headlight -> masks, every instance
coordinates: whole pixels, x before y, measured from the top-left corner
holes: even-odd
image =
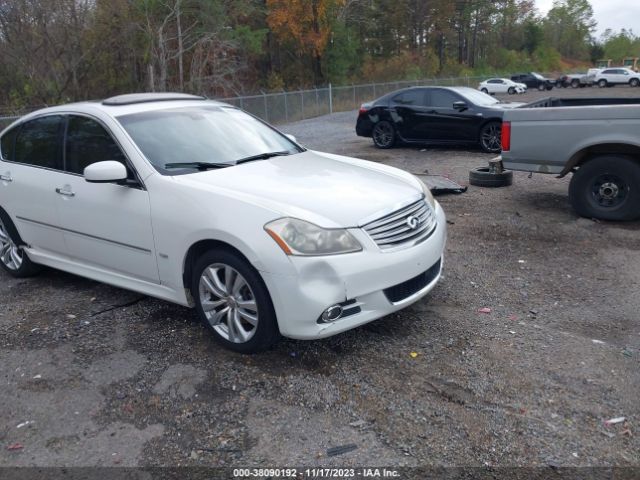
[[[434,210],[435,210],[436,203],[434,198],[430,190],[425,183],[421,181],[418,177],[416,177],[417,179],[420,183],[422,187],[423,192],[425,196],[425,199]]]
[[[362,247],[355,237],[345,229],[325,229],[311,223],[302,220],[291,218],[282,218],[269,223],[264,227],[267,233],[271,236],[287,255],[306,256],[313,256],[343,254],[361,251]]]

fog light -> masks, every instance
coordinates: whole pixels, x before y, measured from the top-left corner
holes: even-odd
[[[326,309],[322,314],[322,320],[326,322],[330,322],[334,321],[338,319],[342,316],[343,312],[343,307],[339,305],[335,305]]]

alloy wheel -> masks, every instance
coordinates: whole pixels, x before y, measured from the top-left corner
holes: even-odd
[[[394,133],[393,128],[388,122],[381,122],[376,124],[373,130],[373,137],[375,144],[379,147],[386,148],[392,145],[394,137]]]
[[[6,227],[0,219],[0,261],[9,269],[15,271],[19,270],[23,262],[23,255],[22,251],[14,242],[11,238]]]
[[[483,149],[490,152],[497,152],[501,150],[501,126],[497,123],[493,123],[486,126],[482,129],[481,136],[481,141]]]
[[[207,320],[214,330],[223,338],[234,343],[244,343],[250,340],[255,334],[259,320],[258,309],[255,295],[245,278],[231,266],[217,262],[205,268],[200,277],[199,288],[200,304]]]

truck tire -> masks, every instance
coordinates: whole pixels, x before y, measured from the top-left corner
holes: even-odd
[[[634,78],[630,80],[629,85],[632,87],[638,87],[640,84],[640,80],[636,78]]]
[[[513,172],[509,170],[505,170],[500,173],[492,173],[490,167],[477,167],[469,171],[469,183],[474,186],[494,188],[508,186],[512,185],[513,181]]]
[[[569,188],[569,196],[571,204],[575,211],[583,217],[614,221],[628,221],[640,218],[640,164],[638,160],[622,155],[611,154],[594,157],[581,165],[573,175]]]

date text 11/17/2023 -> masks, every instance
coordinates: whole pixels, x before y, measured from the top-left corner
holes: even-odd
[[[301,469],[293,468],[265,468],[243,469],[233,469],[233,478],[262,478],[267,477],[274,478],[295,478],[308,480],[326,478],[342,479],[361,478],[399,478],[400,474],[397,470],[382,468],[305,468]]]

